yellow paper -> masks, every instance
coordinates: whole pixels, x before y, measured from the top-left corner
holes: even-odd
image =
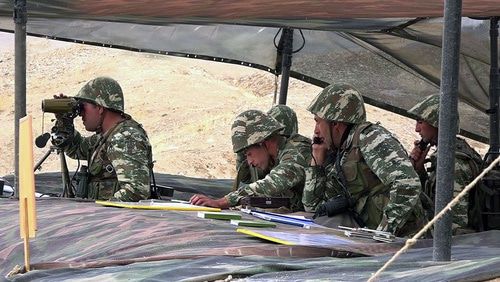
[[[19,196],[20,218],[20,230],[21,238],[24,238],[27,233],[29,238],[34,238],[36,229],[36,217],[35,194],[35,188],[33,166],[33,145],[32,122],[32,116],[27,116],[20,119],[19,138]]]
[[[292,242],[288,241],[277,238],[270,236],[265,235],[252,230],[242,228],[238,228],[236,231],[240,233],[241,233],[259,238],[277,243],[285,245],[296,245]]]
[[[207,207],[181,203],[147,203],[127,202],[123,202],[101,201],[99,200],[94,203],[101,205],[106,206],[126,208],[134,209],[157,210],[164,210],[187,211],[204,211],[219,212],[222,210],[219,208]]]

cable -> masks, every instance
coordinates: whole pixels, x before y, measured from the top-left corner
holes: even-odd
[[[299,31],[301,35],[303,41],[301,47],[300,46],[297,50],[293,51],[292,52],[292,53],[296,53],[300,51],[304,48],[305,44],[306,41],[302,31],[300,28]]]
[[[279,29],[275,35],[273,39],[273,43],[276,49],[278,50],[280,49],[276,43],[276,39],[278,35],[279,35],[282,30],[282,28],[279,28]]]

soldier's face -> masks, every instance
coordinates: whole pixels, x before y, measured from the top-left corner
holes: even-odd
[[[329,148],[332,144],[332,139],[331,141],[332,136],[331,131],[331,123],[315,115],[314,119],[315,121],[314,137],[318,137],[321,138],[322,142],[326,144]]]
[[[257,145],[248,148],[245,153],[247,160],[248,164],[252,166],[256,167],[266,172],[269,170],[270,159],[270,155],[268,151],[265,146]]]
[[[100,116],[102,111],[102,107],[100,107],[91,103],[85,102],[83,102],[83,111],[81,112],[82,120],[86,130],[89,131],[94,132],[99,128],[100,124]]]
[[[415,130],[421,137],[424,141],[429,142],[433,145],[437,145],[438,129],[434,127],[425,121],[421,120],[417,120],[415,128]]]

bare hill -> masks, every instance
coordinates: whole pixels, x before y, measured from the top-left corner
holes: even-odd
[[[159,172],[210,178],[232,178],[234,174],[234,156],[231,150],[230,127],[233,118],[241,111],[252,108],[266,111],[272,105],[275,82],[274,76],[264,72],[239,66],[205,61],[139,53],[52,41],[29,37],[27,65],[27,113],[33,116],[34,136],[49,131],[52,124],[53,114],[43,116],[40,108],[41,100],[58,93],[75,95],[85,82],[97,76],[103,75],[113,77],[121,84],[125,94],[125,110],[146,127],[150,138],[156,163],[155,170]],[[8,37],[12,45],[2,43],[0,58],[0,175],[14,173],[14,66],[13,37]],[[287,103],[298,112],[300,133],[311,137],[313,129],[312,115],[306,111],[307,105],[321,89],[317,87],[292,79]],[[378,121],[396,135],[407,149],[418,136],[414,131],[414,121],[368,105],[368,120]],[[41,168],[43,172],[59,170],[59,161],[57,155],[52,155]],[[40,159],[48,148],[40,149],[35,147],[35,160]],[[486,145],[472,142],[482,155],[488,150]],[[81,119],[77,118],[75,123],[82,133],[87,134],[82,128]],[[76,162],[69,161],[70,170],[76,168]]]

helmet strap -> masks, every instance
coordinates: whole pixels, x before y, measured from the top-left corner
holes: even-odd
[[[275,161],[266,144],[265,141],[261,143],[260,146],[264,148],[269,157],[269,168],[270,168],[274,167],[275,163]]]
[[[104,119],[105,112],[105,108],[101,106],[99,107],[102,107],[103,111],[103,112],[99,114],[99,123],[96,131],[98,132],[96,133],[104,133],[102,132],[103,126],[102,128]]]
[[[348,137],[350,132],[353,127],[353,124],[348,123],[347,125],[346,123],[346,126],[342,136],[340,144],[341,144],[341,146],[345,143]]]
[[[332,129],[334,125],[334,122],[330,122],[329,125],[330,125],[329,128],[330,146],[329,146],[331,150],[335,151],[334,145],[333,142],[333,131]]]
[[[340,149],[344,143],[345,143],[350,132],[353,127],[353,124],[347,123],[345,123],[344,132],[343,130],[342,136],[340,140],[339,147],[338,149]],[[332,125],[330,128],[330,136],[332,144],[332,149],[334,149],[333,146],[333,132],[332,127],[340,123],[338,122],[332,122],[331,125]]]

